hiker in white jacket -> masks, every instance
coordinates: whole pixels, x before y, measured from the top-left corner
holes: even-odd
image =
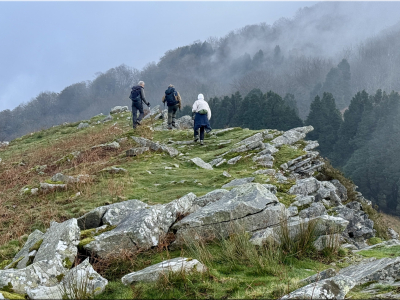
[[[204,143],[204,130],[208,133],[212,130],[210,126],[209,120],[211,119],[211,110],[208,104],[204,99],[203,93],[198,95],[198,100],[195,101],[192,108],[192,116],[194,119],[194,140],[196,143],[199,139],[199,128],[200,130],[200,144],[203,145]]]

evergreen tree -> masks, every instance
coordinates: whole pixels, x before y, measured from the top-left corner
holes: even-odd
[[[335,100],[331,93],[324,92],[321,100],[319,96],[316,96],[310,107],[310,113],[307,118],[305,124],[314,126],[314,130],[307,134],[309,139],[318,141],[321,154],[327,157],[330,157],[333,150],[333,145],[337,142],[339,129],[343,121],[340,112],[336,107]]]
[[[357,148],[354,142],[358,129],[363,117],[372,110],[372,102],[367,92],[365,90],[357,93],[353,98],[350,104],[348,109],[344,113],[344,120],[339,130],[337,143],[335,145],[332,160],[335,166],[344,166],[348,160],[352,155]]]

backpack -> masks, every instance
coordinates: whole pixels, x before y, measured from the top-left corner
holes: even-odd
[[[139,88],[135,86],[135,87],[132,88],[129,98],[132,100],[136,100],[139,97],[140,93],[140,86]]]
[[[180,102],[177,99],[177,92],[175,90],[171,91],[170,87],[165,93],[165,101],[166,101],[168,106],[170,106],[178,104]]]

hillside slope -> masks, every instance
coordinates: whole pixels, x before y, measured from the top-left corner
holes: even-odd
[[[13,140],[8,146],[0,148],[0,266],[8,270],[0,270],[0,294],[7,298],[17,298],[26,292],[31,299],[51,297],[49,288],[65,283],[75,266],[90,262],[97,273],[90,273],[100,282],[109,282],[96,297],[113,299],[142,298],[278,298],[306,284],[300,280],[333,266],[333,278],[349,271],[345,268],[372,255],[379,258],[398,256],[400,247],[396,239],[390,241],[394,247],[369,249],[368,245],[390,238],[380,216],[345,177],[321,159],[313,149],[319,143],[302,140],[312,127],[302,127],[283,132],[272,129],[255,131],[238,128],[218,130],[207,136],[204,147],[192,142],[191,117],[185,116],[180,119],[181,130],[164,130],[163,114],[155,108],[141,127],[134,131],[130,127],[130,113],[124,110],[108,116],[97,116],[85,121],[57,126]],[[207,272],[168,274],[154,283],[139,283],[124,285],[123,276],[168,259],[181,256],[199,260],[207,267]],[[36,286],[19,279],[18,284],[10,277],[47,262],[54,251],[64,258],[52,278],[57,281]],[[68,225],[74,228],[67,254],[62,248],[47,248],[46,236],[52,236],[53,229]],[[359,285],[368,281],[370,274],[356,282],[351,293],[357,296],[364,292]],[[330,236],[320,247],[313,241],[322,236]],[[204,168],[193,163],[201,161],[212,163]],[[29,249],[29,258],[17,255]],[[373,289],[387,292],[386,286]],[[103,211],[96,222],[96,211]],[[34,233],[45,237],[34,240]],[[139,226],[139,235],[132,226]],[[41,288],[49,294],[40,294]]]

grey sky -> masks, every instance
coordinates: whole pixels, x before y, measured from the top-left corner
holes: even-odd
[[[35,97],[42,91],[52,91],[59,92],[68,85],[82,81],[94,79],[96,72],[104,72],[121,64],[141,69],[149,62],[156,61],[168,50],[189,44],[196,40],[204,40],[211,36],[221,37],[236,29],[249,25],[264,22],[271,25],[281,17],[291,18],[299,8],[313,5],[318,2],[148,2],[48,2],[0,2],[0,110],[11,109]]]

